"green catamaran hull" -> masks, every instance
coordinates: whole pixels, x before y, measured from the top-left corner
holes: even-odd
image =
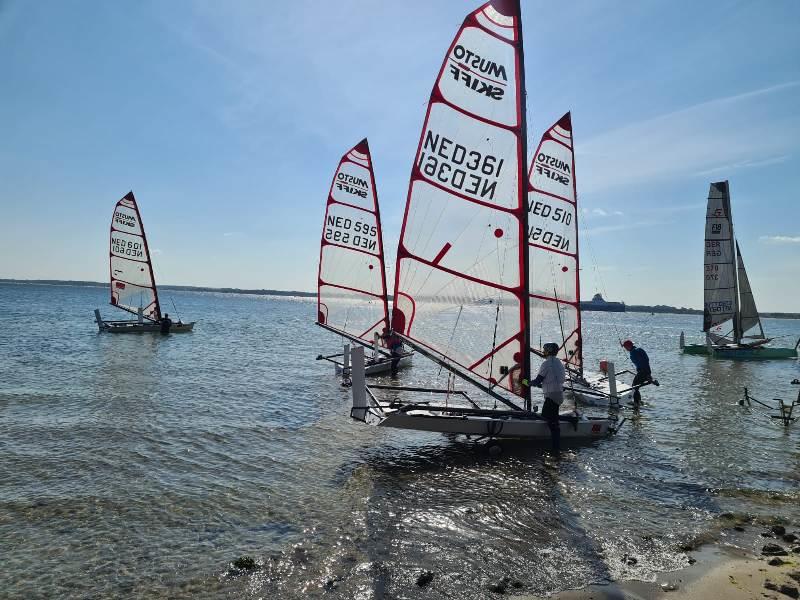
[[[798,354],[797,349],[792,348],[756,347],[711,347],[711,353],[715,358],[719,358],[739,360],[757,360],[786,359],[797,358]],[[693,344],[683,347],[683,354],[700,355],[709,355],[709,350],[708,346],[699,344]]]

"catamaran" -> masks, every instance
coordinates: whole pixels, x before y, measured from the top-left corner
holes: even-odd
[[[679,345],[685,354],[709,355],[720,358],[741,359],[772,359],[797,358],[800,339],[794,348],[782,348],[766,346],[774,338],[767,338],[764,332],[739,246],[734,234],[728,180],[710,184],[706,217],[704,275],[704,311],[703,330],[706,335],[706,344],[685,344],[684,332],[681,332]]]
[[[151,259],[144,228],[134,195],[132,191],[118,201],[115,207],[110,228],[110,305],[138,316],[136,320],[102,320],[99,309],[95,309],[95,319],[100,332],[125,333],[160,332],[162,316]],[[195,322],[184,323],[180,321],[172,323],[169,333],[181,333],[191,331]]]
[[[544,357],[543,344],[555,341],[559,343],[559,357],[565,365],[568,377],[564,387],[577,403],[597,405],[619,404],[632,396],[632,389],[616,379],[613,363],[602,361],[606,366],[605,372],[590,372],[584,370],[582,329],[581,325],[577,193],[571,114],[567,112],[561,119],[545,132],[533,157],[528,175],[528,235],[530,274],[530,321],[532,329],[531,349],[534,354]]]
[[[372,355],[366,363],[367,375],[376,375],[391,371],[391,353],[381,345],[389,328],[389,318],[380,213],[373,169],[368,143],[365,138],[341,157],[337,168],[328,195],[321,239],[318,275],[318,308],[316,324],[343,337],[354,344],[372,347]],[[317,357],[334,363],[337,374],[349,375],[349,344],[346,344],[344,353]],[[412,359],[411,353],[405,352],[399,359],[398,368],[409,366]]]
[[[369,386],[425,394],[423,401],[382,401],[363,383],[363,347],[353,352],[353,418],[378,426],[503,438],[549,439],[550,431],[532,403],[530,386],[532,362],[530,320],[537,317],[531,310],[532,289],[530,283],[540,265],[530,264],[524,75],[523,41],[518,0],[493,0],[468,15],[449,48],[432,91],[412,171],[396,261],[393,328],[410,347],[468,383],[486,397],[478,400],[448,384],[447,389]],[[614,420],[608,417],[590,417],[576,412],[562,416],[562,438],[598,438],[613,430]],[[431,400],[437,393],[445,402]]]

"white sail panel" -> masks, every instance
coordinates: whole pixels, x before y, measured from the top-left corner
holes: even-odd
[[[157,321],[161,316],[150,256],[140,214],[133,193],[131,191],[116,204],[110,230],[110,264],[111,304],[136,315],[141,310],[146,319]]]
[[[582,342],[581,338],[577,203],[571,116],[568,112],[544,134],[532,161],[529,173],[528,204],[528,242],[530,249],[529,271],[531,346],[533,352],[542,355],[544,343],[558,343],[560,359],[578,371],[582,371]]]
[[[524,288],[524,197],[521,183],[524,176],[523,100],[521,93],[522,54],[518,5],[513,2],[492,2],[468,15],[448,51],[432,93],[411,177],[397,260],[393,327],[417,345],[437,353],[441,359],[495,385],[511,388],[507,371],[528,365],[522,351],[526,342],[527,297]]]
[[[736,273],[734,265],[734,252],[728,183],[724,181],[710,184],[706,219],[704,277],[704,320],[703,331],[708,331],[734,319],[737,307]]]
[[[318,323],[346,334],[363,339],[367,343],[371,343],[375,332],[381,333],[388,324],[388,309],[385,280],[383,247],[377,196],[368,145],[365,139],[343,156],[334,175],[328,198],[322,232],[318,280]]]
[[[765,339],[754,297],[747,275],[739,246],[737,240],[736,244],[738,279],[740,298],[740,332],[742,336],[751,329],[757,326],[759,327],[759,333],[747,336],[748,337],[758,339]]]

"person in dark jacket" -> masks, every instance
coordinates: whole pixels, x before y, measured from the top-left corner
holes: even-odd
[[[649,358],[645,350],[636,346],[631,340],[625,340],[622,345],[629,353],[630,359],[636,368],[636,374],[633,381],[633,385],[636,386],[652,382],[652,375],[650,365]],[[641,404],[641,396],[638,386],[634,391],[633,397],[634,399],[634,410],[638,410]]]
[[[166,312],[160,322],[160,330],[161,334],[168,334],[173,323]]]
[[[402,339],[394,332],[385,327],[380,338],[382,338],[386,348],[390,350],[391,356],[391,376],[396,377],[398,372],[399,364],[403,354],[403,346]]]

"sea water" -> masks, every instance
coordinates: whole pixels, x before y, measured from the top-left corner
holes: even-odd
[[[350,398],[328,364],[314,357],[339,351],[341,340],[314,325],[314,299],[166,291],[161,298],[172,319],[197,320],[194,333],[168,336],[98,334],[91,311],[100,306],[107,319],[123,315],[107,305],[106,288],[5,284],[0,286],[0,591],[3,598],[491,598],[490,585],[509,576],[514,592],[539,594],[620,578],[652,580],[658,572],[687,564],[680,545],[715,535],[723,512],[800,520],[800,423],[786,431],[763,413],[738,407],[745,386],[759,399],[797,397],[798,361],[736,362],[682,355],[677,348],[680,331],[699,342],[700,316],[584,312],[587,367],[611,358],[619,370],[630,367],[618,341],[629,337],[647,350],[661,388],[647,387],[641,417],[628,419],[616,436],[569,450],[555,461],[545,447],[513,446],[495,458],[477,443],[441,435],[373,428],[349,419]],[[402,384],[445,384],[447,375],[418,355],[411,370],[401,373]],[[765,330],[792,346],[800,334],[799,321],[765,319]],[[242,573],[231,570],[231,562],[244,554],[257,559],[258,570]],[[434,574],[425,588],[415,584],[423,570]]]

